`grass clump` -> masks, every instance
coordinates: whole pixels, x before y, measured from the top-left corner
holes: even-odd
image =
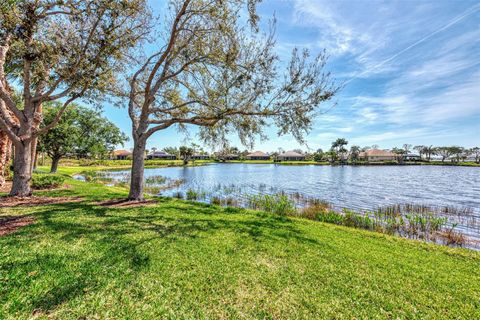
[[[145,184],[149,185],[154,184],[164,184],[167,180],[167,178],[163,176],[157,175],[153,176],[150,176],[145,178]]]
[[[48,189],[60,187],[65,181],[65,177],[61,175],[55,174],[34,174],[32,178],[32,188],[35,189]]]
[[[296,213],[296,208],[294,202],[286,195],[281,193],[270,195],[266,194],[254,195],[250,196],[248,200],[248,206],[253,209],[258,210],[269,212],[280,215],[292,215]]]

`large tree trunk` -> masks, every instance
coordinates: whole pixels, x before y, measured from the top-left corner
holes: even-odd
[[[134,138],[133,161],[132,165],[130,189],[128,199],[131,200],[136,200],[140,201],[144,199],[143,191],[144,181],[144,159],[146,144],[146,139],[142,138]]]
[[[11,148],[10,140],[9,139],[5,132],[0,132],[0,187],[4,185],[5,181],[5,177],[6,169],[9,164],[9,152],[10,154],[9,148]]]
[[[50,173],[56,173],[58,169],[58,165],[61,158],[59,157],[53,157],[52,159],[51,170],[50,168]]]
[[[30,184],[31,179],[32,175],[31,172],[31,160],[32,162],[31,154],[31,140],[27,140],[15,145],[14,162],[14,172],[12,188],[10,194],[12,196],[27,197],[32,195]]]
[[[33,138],[31,146],[31,160],[32,158],[31,167],[31,172],[35,171],[36,170],[37,162],[37,151],[38,137],[34,137],[36,138]]]

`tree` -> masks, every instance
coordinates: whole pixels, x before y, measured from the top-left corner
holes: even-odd
[[[11,161],[12,142],[4,132],[0,131],[0,187],[2,187],[5,183],[5,176],[7,172],[7,169]]]
[[[330,159],[330,162],[334,163],[336,160],[338,156],[335,150],[334,149],[330,149],[330,150],[324,153],[324,157],[325,156]]]
[[[210,144],[224,142],[231,133],[237,133],[242,144],[251,146],[255,138],[260,135],[269,118],[279,129],[278,134],[291,133],[298,141],[303,142],[303,136],[311,127],[313,113],[321,103],[331,99],[339,89],[332,82],[330,73],[324,71],[326,60],[325,52],[312,60],[308,51],[293,51],[287,74],[282,77],[278,70],[278,58],[273,52],[274,42],[273,25],[269,34],[264,36],[257,33],[255,8],[256,0],[233,0],[215,1],[184,0],[174,2],[169,6],[170,17],[161,24],[158,36],[164,44],[142,62],[136,71],[129,77],[128,108],[132,124],[132,134],[134,142],[133,160],[129,200],[143,200],[143,179],[144,161],[142,156],[148,137],[157,132],[176,125],[179,130],[187,130],[188,125],[199,126],[199,139]],[[240,25],[239,12],[246,1],[248,5],[251,27]]]
[[[31,192],[30,184],[32,167],[32,154],[35,154],[37,136],[56,126],[68,106],[74,101],[80,98],[91,100],[98,99],[115,86],[116,75],[123,67],[130,50],[145,34],[145,0],[64,0],[60,1],[46,0],[26,0],[22,1],[3,1],[0,5],[0,129],[6,133],[15,147],[14,176],[10,196],[29,196]],[[52,121],[40,128],[43,116],[42,105],[50,101],[63,101]],[[21,91],[21,101],[15,101],[10,81]]]
[[[324,154],[323,150],[319,148],[314,154],[313,158],[315,162],[321,162],[323,160]]]
[[[167,147],[163,148],[163,151],[169,154],[174,155],[178,157],[180,156],[179,151],[180,150],[176,147]]]
[[[459,163],[464,154],[465,149],[461,147],[457,146],[451,146],[450,148],[449,146],[450,154],[455,156],[455,162]]]
[[[446,159],[452,155],[452,151],[450,147],[437,147],[436,149],[435,147],[435,152],[442,157],[442,162],[446,161],[444,160]]]
[[[179,149],[179,154],[182,160],[184,165],[187,165],[189,160],[193,156],[194,152],[192,148],[185,146],[181,146]]]
[[[426,150],[427,146],[421,145],[417,145],[412,148],[418,152],[421,159],[422,159],[422,157],[426,152]]]
[[[425,146],[424,151],[423,151],[426,156],[428,162],[429,161],[431,160],[431,156],[436,154],[436,149],[432,146],[434,145],[429,145],[431,146]]]
[[[361,150],[360,146],[354,145],[350,147],[350,156],[352,161],[355,162],[358,160]]]
[[[410,153],[412,146],[411,144],[403,144],[403,148],[405,152],[403,153],[406,155]]]
[[[476,163],[480,163],[480,147],[474,147],[470,149],[470,153],[475,157],[475,161]]]
[[[62,117],[56,126],[40,136],[39,143],[39,150],[48,154],[52,158],[51,173],[56,172],[61,158],[69,155],[79,157],[98,157],[103,158],[114,150],[115,146],[119,144],[123,144],[128,139],[113,123],[102,117],[99,112],[81,106],[71,105],[65,111]],[[49,124],[55,116],[59,106],[59,102],[46,103],[44,110],[44,121]]]
[[[344,161],[346,157],[345,156],[347,152],[347,150],[345,147],[348,143],[349,142],[345,139],[343,138],[339,138],[333,142],[331,148],[334,150],[336,154],[340,156],[342,162],[343,161]]]
[[[396,156],[397,160],[399,163],[403,163],[404,156],[407,152],[405,146],[404,148],[400,148],[394,147],[392,150],[392,154],[393,152]]]

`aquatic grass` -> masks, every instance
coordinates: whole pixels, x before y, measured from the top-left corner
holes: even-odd
[[[167,180],[167,178],[163,176],[159,175],[153,175],[155,176],[150,176],[145,178],[145,183],[146,185],[157,184],[164,184]]]
[[[220,197],[214,196],[210,198],[210,203],[216,205],[221,205],[222,202]]]
[[[197,200],[199,195],[196,191],[192,189],[188,189],[186,192],[186,199],[189,200]]]
[[[460,246],[460,247],[466,244],[467,240],[464,234],[461,233],[454,230],[457,225],[454,225],[449,228],[446,231],[442,232],[443,238],[445,240],[445,244],[447,245]]]
[[[280,193],[271,195],[268,194],[252,195],[248,198],[248,206],[253,209],[258,210],[269,212],[280,215],[292,215],[297,212],[293,201],[289,199],[287,195]]]
[[[226,197],[224,200],[225,205],[227,206],[234,207],[239,205],[239,201],[236,199],[232,197]]]
[[[180,191],[176,191],[173,195],[173,197],[178,199],[182,199],[184,198],[184,194]]]
[[[312,220],[316,220],[318,219],[318,215],[325,212],[331,211],[332,209],[331,205],[327,202],[316,199],[312,199],[309,205],[306,206],[298,210],[298,216],[308,219]]]

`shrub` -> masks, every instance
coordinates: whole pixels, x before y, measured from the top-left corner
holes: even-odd
[[[44,189],[55,188],[60,186],[63,185],[64,181],[65,181],[65,177],[60,175],[54,174],[34,174],[32,180],[32,188],[37,189]]]

